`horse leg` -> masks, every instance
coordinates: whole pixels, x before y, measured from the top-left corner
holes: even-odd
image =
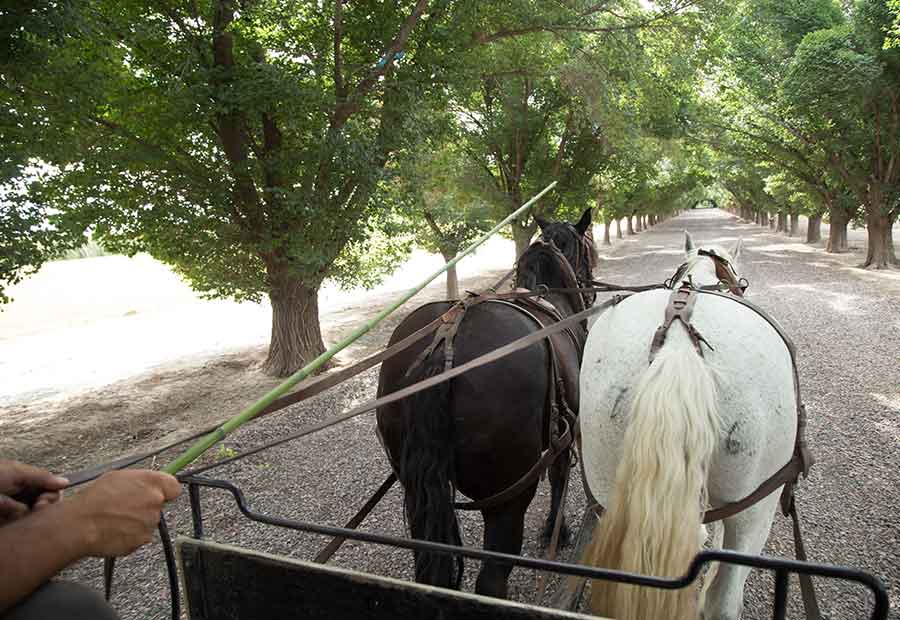
[[[755,555],[760,553],[768,537],[780,495],[780,487],[778,492],[773,493],[758,503],[724,521],[724,549]],[[704,587],[706,594],[701,613],[701,620],[739,620],[743,607],[743,588],[750,571],[750,567],[727,564],[720,564],[708,588]]]
[[[556,519],[561,519],[559,546],[567,546],[570,542],[570,531],[567,524],[563,502],[563,494],[566,478],[570,473],[571,454],[570,450],[565,450],[556,459],[549,468],[549,477],[551,488],[551,504],[542,536],[542,543],[544,547],[548,547],[551,541]]]
[[[486,550],[519,555],[522,548],[525,513],[536,492],[537,482],[518,496],[504,505],[482,511],[484,522],[484,537],[483,548]],[[489,561],[484,561],[476,583],[476,593],[501,598],[507,598],[507,581],[513,565]]]
[[[702,610],[705,606],[706,597],[709,589],[716,576],[719,566],[719,562],[714,562],[708,568],[703,580],[703,584],[699,598],[698,608]],[[724,525],[720,520],[707,526],[712,530],[712,540],[709,547],[713,550],[718,550],[722,549],[724,538]]]
[[[568,576],[563,578],[558,590],[551,597],[550,607],[570,611],[577,611],[586,585],[586,579],[581,577]],[[592,539],[594,531],[599,519],[598,514],[602,509],[596,511],[589,506],[585,511],[577,537],[576,544],[571,556],[571,562],[586,564],[585,554]]]

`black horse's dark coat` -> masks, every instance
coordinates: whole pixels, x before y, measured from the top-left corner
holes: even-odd
[[[516,482],[534,466],[547,442],[550,353],[545,341],[459,376],[436,387],[377,410],[378,430],[406,492],[406,515],[413,537],[455,544],[461,543],[452,502],[454,488],[475,501],[492,496]],[[454,366],[460,365],[540,329],[532,318],[505,303],[487,302],[468,308],[454,340]],[[484,548],[516,554],[521,552],[524,514],[536,491],[537,482],[509,503],[483,512],[485,523]],[[407,376],[408,369],[432,340],[428,337],[382,365],[377,394],[386,394],[444,371],[444,346],[439,346],[432,355]],[[581,279],[589,275],[594,256],[592,243],[584,234],[590,222],[588,212],[577,225],[542,223],[543,238],[554,243]],[[577,414],[580,359],[586,334],[559,333],[552,337],[568,404]],[[534,288],[541,284],[559,289],[578,285],[545,253],[531,252],[527,250],[518,264],[517,286]],[[462,569],[462,561],[437,554],[416,554],[416,580],[446,587],[458,587]],[[407,316],[391,336],[391,345],[447,312],[454,302],[439,302],[423,305]],[[481,593],[504,597],[510,568],[485,562],[475,588]],[[553,491],[551,511],[548,521],[548,532],[560,502],[562,477],[570,465],[567,452],[550,469]],[[578,310],[581,301],[572,295],[550,295],[549,299],[564,318]]]

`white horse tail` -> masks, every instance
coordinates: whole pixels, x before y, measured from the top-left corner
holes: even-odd
[[[719,436],[716,386],[712,372],[686,336],[683,327],[672,325],[667,343],[638,381],[623,441],[623,452],[606,512],[596,528],[586,557],[592,565],[643,574],[667,577],[681,576],[703,544],[702,514],[706,504],[708,470]],[[591,606],[594,613],[619,620],[641,620],[661,618],[676,620],[697,620],[696,602],[692,588],[669,590],[593,581]]]

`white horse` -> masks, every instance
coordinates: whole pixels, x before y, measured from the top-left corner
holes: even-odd
[[[590,564],[650,575],[673,577],[682,575],[708,536],[702,521],[704,510],[743,499],[790,460],[798,423],[790,352],[776,330],[753,310],[720,295],[698,294],[690,322],[705,340],[701,357],[680,320],[673,321],[664,344],[650,364],[649,353],[654,333],[663,321],[671,291],[657,290],[632,295],[602,315],[589,332],[580,377],[580,414],[585,478],[592,495],[606,508],[584,560]],[[594,612],[621,620],[696,620],[698,607],[704,620],[738,619],[742,612],[744,583],[750,568],[721,564],[714,576],[707,574],[699,604],[693,588],[673,591],[593,581],[592,607]],[[713,547],[758,555],[767,540],[781,487],[760,502],[714,526]],[[676,286],[689,276],[695,286],[719,283],[714,258],[698,253],[688,232],[685,236],[686,268]],[[735,267],[743,244],[740,239],[731,253],[717,246],[706,247]]]

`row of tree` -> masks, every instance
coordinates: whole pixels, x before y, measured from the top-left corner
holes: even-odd
[[[664,0],[652,6],[635,0],[402,0],[391,2],[332,0],[38,0],[3,10],[0,26],[0,236],[0,285],[14,283],[60,249],[80,245],[88,233],[110,250],[129,254],[144,251],[174,266],[199,291],[209,296],[272,301],[272,335],[266,370],[286,375],[323,350],[317,291],[326,277],[347,285],[373,284],[401,261],[414,242],[448,257],[555,179],[558,189],[538,206],[537,215],[570,219],[591,204],[609,242],[609,223],[626,221],[629,232],[707,197],[722,204],[730,196],[746,211],[825,215],[839,235],[843,223],[864,212],[870,232],[870,265],[894,261],[889,225],[897,215],[898,141],[896,15],[887,8],[898,0],[861,0],[850,10],[829,0],[747,0],[736,7],[720,0]],[[514,222],[509,233],[519,254],[537,230],[533,216]]]
[[[100,0],[91,3],[45,0],[4,9],[0,71],[3,207],[0,227],[11,250],[0,267],[4,281],[13,282],[61,247],[81,244],[87,232],[111,250],[128,254],[145,251],[172,265],[202,294],[254,300],[267,295],[274,311],[267,371],[283,376],[323,350],[316,293],[326,277],[348,284],[371,284],[397,264],[414,240],[451,257],[471,237],[510,212],[551,179],[560,181],[554,197],[540,206],[542,216],[566,216],[594,199],[605,219],[665,208],[674,190],[695,182],[678,138],[683,110],[690,105],[708,21],[702,2],[671,0],[645,11],[636,2],[424,0],[373,2],[265,0]],[[527,246],[537,226],[531,216],[511,226],[518,252]]]
[[[892,0],[860,0],[851,4],[828,0],[750,0],[736,5],[733,13],[723,24],[721,52],[709,81],[704,104],[700,106],[694,139],[715,149],[713,164],[718,179],[734,197],[744,218],[766,222],[772,214],[780,230],[796,231],[798,214],[809,216],[808,241],[819,241],[823,216],[831,224],[826,250],[833,252],[847,251],[847,224],[854,220],[868,229],[868,251],[864,266],[881,269],[897,263],[891,229],[900,214],[900,48],[896,44],[898,3]]]

